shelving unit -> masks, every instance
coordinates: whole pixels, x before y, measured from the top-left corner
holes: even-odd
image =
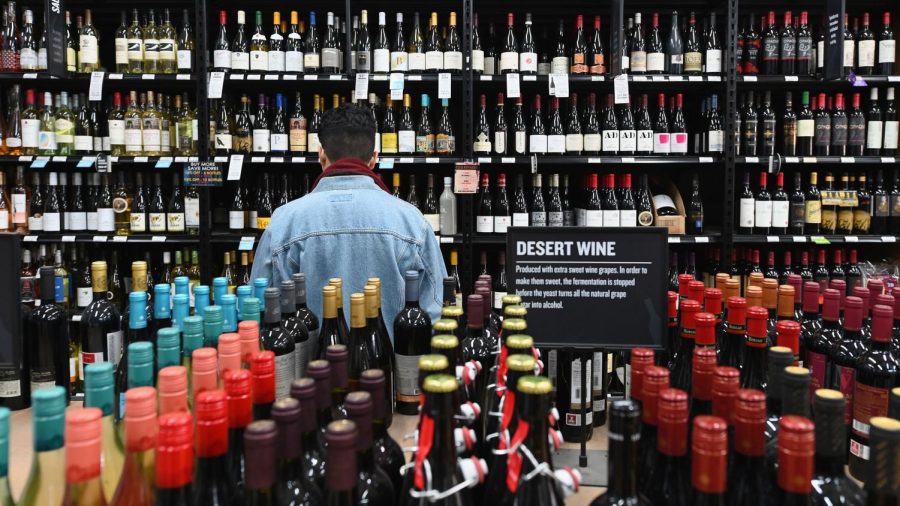
[[[736,35],[746,12],[739,12],[739,0],[730,0],[718,5],[693,1],[678,7],[683,13],[692,9],[717,12],[724,37],[723,75],[625,75],[632,93],[718,93],[725,123],[725,152],[720,156],[690,154],[682,156],[481,156],[473,152],[473,132],[476,122],[476,96],[504,91],[508,75],[478,75],[467,69],[450,75],[452,112],[458,147],[454,156],[381,155],[377,168],[389,178],[388,173],[451,175],[457,162],[478,162],[486,170],[513,174],[562,170],[570,174],[593,171],[621,173],[633,170],[650,171],[675,177],[684,175],[686,170],[696,171],[703,180],[708,225],[715,231],[699,236],[670,236],[669,244],[689,248],[713,245],[721,249],[722,263],[728,266],[734,245],[773,244],[893,244],[897,236],[759,236],[737,234],[735,220],[737,171],[764,169],[775,173],[786,167],[799,170],[846,165],[886,168],[896,166],[896,156],[858,157],[734,156],[738,90],[768,88],[797,91],[813,88],[859,90],[861,85],[900,83],[900,75],[824,79],[792,75],[752,76],[736,74]],[[164,75],[107,73],[104,77],[104,94],[131,89],[158,89],[167,93],[190,91],[197,102],[199,126],[199,154],[195,157],[108,157],[113,170],[180,170],[191,161],[215,161],[226,172],[229,158],[208,151],[209,115],[208,94],[208,47],[214,37],[219,7],[226,9],[230,17],[236,9],[248,7],[231,2],[213,6],[208,0],[193,0],[191,17],[195,40],[194,73]],[[200,235],[146,234],[121,237],[105,234],[40,234],[23,236],[23,242],[113,243],[121,246],[152,243],[196,245],[200,252],[203,282],[209,283],[213,275],[214,248],[229,247],[253,248],[259,233],[214,230],[210,188],[200,188],[201,220]],[[350,71],[340,74],[285,74],[233,73],[225,76],[222,93],[352,93],[357,77]],[[609,20],[621,20],[624,12],[666,8],[660,2],[612,0],[594,6],[572,0],[552,7],[531,3],[515,6],[516,12],[532,11],[543,17],[568,19],[578,13],[603,15],[611,70],[619,67],[618,47],[623,39],[622,28],[609,30]],[[458,248],[463,287],[471,286],[475,275],[476,247],[505,245],[505,236],[475,233],[475,198],[471,195],[458,195],[459,234],[440,237],[440,243]],[[444,15],[452,9],[458,13],[464,56],[472,46],[472,25],[476,11],[481,15],[481,34],[484,41],[487,21],[498,21],[510,6],[491,5],[470,0],[451,0],[427,7]],[[87,91],[91,75],[65,73],[56,77],[47,72],[0,73],[0,86],[14,84],[48,90],[68,89]],[[96,170],[96,156],[0,156],[0,168],[19,165],[34,169]],[[300,156],[286,155],[244,156],[245,177],[266,166],[317,174],[318,158],[312,154]],[[303,6],[303,10],[334,11],[347,21],[365,7],[371,15],[379,10],[409,12],[424,7],[410,2],[388,3],[343,1],[343,5],[316,1]],[[72,0],[66,7],[75,10],[92,7],[105,39],[100,51],[109,52],[110,25],[120,10],[134,7],[120,0],[94,5],[82,0]],[[611,93],[616,75],[568,75],[572,92]],[[435,74],[403,75],[405,91],[436,96],[439,76]],[[523,97],[548,91],[549,76],[520,75]],[[368,90],[380,94],[387,93],[391,75],[369,74]],[[292,7],[268,0],[250,7],[265,12]],[[829,6],[818,0],[791,7],[824,12]],[[768,0],[747,2],[757,9],[784,9]],[[158,7],[183,8],[183,4],[167,0]],[[350,53],[344,55],[346,68],[350,69]]]

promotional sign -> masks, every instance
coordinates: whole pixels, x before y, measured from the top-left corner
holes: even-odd
[[[667,316],[666,302],[668,254],[667,230],[659,227],[619,228],[568,227],[509,227],[507,235],[507,264],[509,292],[520,295],[528,312],[528,334],[532,335],[537,346],[618,349],[638,347],[662,348]]]
[[[65,5],[64,0],[45,0],[44,5],[44,12],[46,13],[47,55],[47,70],[50,75],[61,78],[68,76],[67,67],[67,48],[65,14]]]

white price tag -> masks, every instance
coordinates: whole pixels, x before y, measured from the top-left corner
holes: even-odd
[[[298,77],[297,74],[286,74],[282,76],[282,79],[286,81],[289,80],[296,81]]]
[[[78,314],[71,316],[71,321],[74,322],[80,322],[81,320],[82,315],[76,315]]]
[[[793,236],[793,242],[798,243],[805,243],[806,241],[806,237],[804,236]]]
[[[149,161],[149,157],[143,156],[136,156],[133,161],[136,163],[146,163]]]
[[[857,243],[858,241],[858,237],[856,236],[845,236],[845,242],[852,243]]]
[[[38,238],[38,236],[34,235],[27,235],[23,237],[23,242],[37,242]]]
[[[295,157],[291,157],[291,163],[297,164],[298,163],[304,163],[306,162],[306,158],[305,157],[301,157],[293,156]]]
[[[107,240],[107,236],[103,235],[95,235],[97,236],[93,236],[93,242],[106,242]]]
[[[304,74],[303,80],[314,80],[312,81],[318,80],[318,75],[316,74]]]
[[[887,243],[892,243],[896,242],[896,237],[894,236],[882,236],[881,238],[882,242]]]
[[[354,96],[355,100],[367,100],[368,96],[369,77],[369,73],[356,73]]]
[[[264,78],[264,80],[270,80],[275,81],[279,80],[280,76],[277,74],[266,74]]]
[[[122,236],[114,235],[116,236],[112,236],[112,241],[115,242],[127,242],[128,237],[126,236]]]
[[[177,74],[176,76],[176,80],[189,80],[191,79],[191,75],[189,74]]]
[[[648,79],[648,77],[643,75],[635,75],[631,77],[634,82],[646,82]]]
[[[451,77],[451,73],[438,73],[438,98],[443,99],[445,98],[450,99],[452,94]]]
[[[855,157],[840,157],[840,161],[842,164],[845,163],[855,163],[856,161]]]
[[[895,75],[887,76],[888,82],[896,82],[900,81],[900,76]]]
[[[696,237],[695,240],[696,243],[708,243],[709,241],[709,237],[708,237],[702,236],[704,237]]]
[[[454,237],[452,236],[440,236],[438,241],[442,244],[452,244],[454,241]]]
[[[395,72],[390,74],[389,79],[389,89],[393,91],[394,90],[400,90],[402,95],[402,91],[404,88],[404,73]]]
[[[154,242],[165,242],[167,238],[166,236],[152,236],[151,241]]]
[[[676,244],[681,242],[681,238],[680,237],[672,236],[668,236],[668,243],[676,243]]]
[[[240,180],[244,158],[244,154],[234,154],[230,156],[229,166],[228,169],[227,180]]]
[[[720,82],[721,80],[721,76],[715,75],[710,75],[712,76],[708,76],[708,81],[713,82]]]
[[[491,157],[478,157],[477,161],[479,162],[477,163],[483,163],[488,164],[492,163],[492,161]]]
[[[37,79],[37,73],[26,73],[22,75],[23,80],[24,79]]]
[[[244,236],[240,238],[238,250],[243,251],[252,251],[255,240],[255,237],[251,236]]]
[[[506,75],[506,90],[507,98],[516,98],[520,97],[520,77],[518,73],[510,73]]]
[[[414,74],[412,75],[406,75],[405,77],[407,81],[422,81],[422,75]]]
[[[817,158],[815,157],[803,157],[802,159],[802,163],[807,164],[813,164],[817,163]]]
[[[234,74],[234,73],[229,75],[229,79],[232,80],[242,80],[244,79],[244,75],[242,74]]]
[[[33,160],[33,156],[27,155],[22,155],[24,156],[19,156],[18,159],[19,162],[29,162]]]
[[[535,75],[526,75],[522,77],[523,82],[524,81],[532,81],[536,82],[537,78],[537,76]]]
[[[64,235],[61,237],[61,241],[64,242],[75,242],[76,236],[72,235]]]
[[[493,76],[491,75],[481,75],[480,78],[481,81],[491,81],[493,80]]]
[[[614,104],[629,104],[630,100],[628,82],[628,74],[622,74],[615,77],[614,82]]]
[[[800,161],[799,157],[785,157],[784,162],[787,163],[791,164],[792,163],[799,163]]]
[[[777,236],[767,236],[766,238],[767,242],[775,242],[775,243],[779,242],[779,237]]]
[[[601,82],[605,81],[605,76],[599,75],[592,75],[591,77],[591,81],[594,82]]]
[[[91,73],[89,89],[89,101],[102,101],[102,91],[105,72],[101,71],[95,71]]]
[[[284,158],[282,157],[270,157],[269,162],[272,163],[284,163]]]
[[[746,82],[757,82],[757,76],[753,75],[745,75],[747,76],[743,76],[743,81]]]
[[[549,91],[550,96],[555,96],[559,98],[567,98],[569,95],[569,83],[567,74],[550,74],[548,81]]]
[[[670,75],[667,79],[671,82],[679,81],[683,81],[683,76],[679,75]]]
[[[895,163],[895,157],[881,157],[881,163],[886,164],[891,164]]]
[[[224,156],[218,156],[214,157],[214,162],[221,163],[227,162],[228,161],[228,157]]]
[[[515,158],[513,157],[502,157],[501,159],[501,163],[508,164],[514,164],[515,162]]]
[[[412,157],[403,157],[399,158],[398,163],[405,164],[410,164],[414,163],[414,158]]]
[[[591,164],[598,164],[602,163],[602,158],[598,158],[594,157],[596,158],[588,158],[588,163]]]
[[[745,157],[745,162],[748,163],[755,164],[760,162],[759,157]]]
[[[215,71],[210,73],[210,77],[208,94],[210,99],[218,99],[222,97],[222,92],[225,75],[225,73],[220,71]]]
[[[264,163],[265,161],[265,157],[259,156],[254,156],[250,158],[251,163]]]
[[[144,75],[143,73],[141,78],[144,80],[155,80],[156,75],[154,74],[147,74],[145,73]]]
[[[246,77],[247,80],[261,80],[261,75],[259,74],[248,74]]]
[[[109,74],[109,79],[112,80],[122,80],[123,78],[123,74],[119,73],[113,73]]]
[[[65,156],[53,156],[52,159],[53,162],[65,162],[67,161],[67,157]]]
[[[785,82],[798,82],[798,76],[794,75],[785,75],[784,78]]]
[[[703,156],[699,157],[699,163],[713,163],[714,160],[713,157],[701,157]]]
[[[428,164],[436,164],[440,163],[440,158],[438,157],[426,157],[425,159],[425,163]]]
[[[635,163],[635,158],[633,157],[622,157],[621,159],[621,163],[626,164]]]
[[[700,82],[704,80],[703,76],[688,76],[688,81],[693,82]]]
[[[344,80],[343,79],[343,75],[339,74],[331,74],[333,75],[329,75],[329,80],[336,81]]]

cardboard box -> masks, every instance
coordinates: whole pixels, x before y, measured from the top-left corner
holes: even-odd
[[[653,195],[651,191],[651,204],[653,208],[655,226],[667,227],[669,235],[685,235],[686,226],[686,214],[683,200],[678,189],[669,179],[659,178],[654,178],[654,183],[659,187],[664,188],[664,193],[668,195],[673,201],[679,214],[678,216],[658,216],[655,205],[652,199]]]

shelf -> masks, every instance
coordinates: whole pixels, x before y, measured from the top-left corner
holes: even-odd
[[[47,82],[74,83],[80,85],[89,85],[92,74],[69,73],[67,76],[61,78],[52,76],[44,70],[39,72],[0,72],[0,81]],[[196,83],[196,75],[192,74],[135,74],[107,73],[105,77],[105,81],[126,81],[130,82],[139,81],[164,81],[168,82],[177,81],[188,83]]]
[[[678,75],[637,75],[627,74],[627,81],[634,83],[650,82],[657,83],[663,82],[672,83],[687,83],[724,82],[724,77],[720,75],[702,75],[698,76]],[[598,82],[612,82],[615,76],[609,75],[599,75],[567,74],[570,83]],[[504,75],[477,75],[472,77],[475,82],[500,82],[505,83],[507,78],[505,73]],[[530,75],[520,74],[520,82],[536,82],[547,83],[549,79],[549,75]]]
[[[898,237],[891,235],[851,235],[847,236],[833,235],[821,235],[815,236],[803,235],[734,235],[734,243],[748,244],[777,243],[800,244],[826,245],[831,244],[851,244],[862,243],[871,244],[894,243],[898,242]]]
[[[897,159],[895,156],[886,156],[882,157],[878,156],[845,157],[835,156],[820,156],[798,157],[782,156],[778,155],[781,165],[806,164],[895,164]],[[741,164],[753,164],[770,165],[770,161],[775,161],[772,156],[750,157],[740,156],[736,158],[736,163]]]
[[[187,245],[200,243],[200,239],[198,235],[170,234],[163,233],[153,234],[142,234],[123,236],[112,234],[76,232],[64,232],[62,233],[44,233],[23,235],[21,240],[25,243],[33,242],[38,243],[64,243],[68,242],[87,243],[118,243],[122,244],[129,243],[146,244],[150,243]]]
[[[39,156],[24,155],[20,156],[0,156],[0,164],[29,164],[29,168],[40,169],[50,165],[63,165],[78,168],[89,169],[95,166],[97,155],[73,156]],[[200,159],[196,156],[161,157],[157,156],[150,157],[134,156],[109,156],[109,162],[117,164],[151,166],[162,169],[171,167],[173,163],[184,163],[195,162]]]
[[[481,164],[530,164],[535,156],[538,164],[574,165],[637,164],[715,164],[723,162],[720,156],[656,156],[650,155],[622,156],[590,156],[542,155],[533,155],[534,156],[520,156],[502,157],[494,156],[484,157],[478,156],[474,159]]]
[[[231,72],[226,75],[226,81],[322,81],[353,82],[353,77],[346,74],[327,74],[269,73],[260,74],[255,72],[239,73]]]
[[[848,78],[842,78],[835,80],[826,80],[813,76],[785,75],[737,75],[737,83],[761,84],[799,83],[801,84],[848,85],[863,86],[867,83],[885,83],[900,82],[900,75],[889,75],[855,76]],[[866,82],[857,84],[858,79]]]
[[[721,235],[717,232],[701,235],[672,235],[668,236],[668,244],[715,244],[721,242]],[[483,234],[476,234],[471,237],[473,244],[507,244],[507,239],[505,234],[493,234],[489,235]]]
[[[452,165],[463,161],[464,159],[460,157],[446,157],[404,156],[400,157],[390,156],[379,156],[379,169],[390,169],[397,164],[401,164]],[[244,155],[244,164],[265,164],[308,165],[319,165],[319,161],[318,156],[262,156]],[[219,163],[225,163],[229,162],[230,156],[216,156],[211,159]]]
[[[237,243],[240,250],[252,250],[261,235],[259,231],[246,231],[241,233],[223,232],[217,232],[213,231],[209,240],[213,243],[222,244],[232,244]],[[441,244],[460,244],[464,243],[462,235],[458,234],[453,236],[445,236],[437,235],[438,242]]]

